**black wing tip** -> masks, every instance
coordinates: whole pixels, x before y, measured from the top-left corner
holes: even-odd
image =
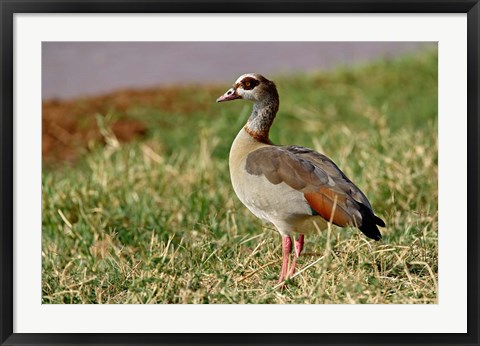
[[[360,207],[360,212],[362,215],[362,224],[359,228],[366,236],[377,241],[383,238],[377,226],[385,227],[386,226],[384,221],[375,215],[374,215],[372,210],[361,203],[359,203]]]
[[[386,227],[386,225],[384,221],[380,218],[375,215],[374,216],[376,225],[379,225],[381,227]]]
[[[359,228],[365,235],[371,239],[375,239],[373,240],[378,241],[383,238],[378,228],[375,224],[366,224],[368,225],[363,225],[360,227]]]

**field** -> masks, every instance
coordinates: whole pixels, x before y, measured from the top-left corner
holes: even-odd
[[[381,242],[370,241],[356,229],[332,227],[306,238],[304,252],[299,261],[299,274],[283,289],[275,285],[281,265],[281,237],[272,227],[256,219],[238,200],[230,184],[227,153],[234,138],[249,116],[252,105],[241,100],[217,105],[214,100],[228,89],[237,76],[221,85],[176,87],[117,93],[96,98],[44,104],[44,164],[42,178],[42,302],[47,304],[126,303],[308,303],[424,304],[437,302],[438,261],[437,162],[437,52],[427,52],[419,55],[377,62],[362,66],[286,77],[273,76],[280,94],[280,111],[270,133],[273,143],[303,145],[325,153],[367,194],[376,212],[386,223]],[[60,119],[68,119],[68,128],[61,124]],[[63,111],[47,113],[50,108]]]

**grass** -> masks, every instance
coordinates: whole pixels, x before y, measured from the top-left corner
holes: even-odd
[[[281,237],[271,226],[262,224],[237,199],[230,184],[228,166],[228,151],[234,137],[248,117],[252,105],[238,101],[216,105],[213,100],[225,91],[236,77],[220,86],[179,88],[163,109],[138,103],[121,110],[115,109],[97,120],[106,145],[95,144],[75,165],[44,166],[42,178],[42,301],[47,304],[96,303],[365,303],[373,304],[436,303],[438,278],[437,143],[437,52],[428,52],[419,55],[378,62],[356,68],[276,78],[281,100],[280,111],[272,128],[271,139],[277,144],[296,144],[314,148],[330,156],[368,196],[376,212],[387,222],[381,242],[370,241],[354,228],[341,229],[335,226],[306,238],[304,253],[299,260],[299,270],[305,269],[283,290],[275,286],[281,264]],[[111,121],[119,118],[140,119],[149,129],[145,138],[129,143],[119,143],[110,128]]]

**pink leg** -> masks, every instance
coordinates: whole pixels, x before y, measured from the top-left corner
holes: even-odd
[[[303,249],[304,243],[304,235],[302,234],[301,233],[295,242],[295,253],[296,257],[299,257]]]
[[[295,246],[294,248],[295,254],[295,256],[293,260],[292,264],[290,268],[289,275],[288,274],[289,277],[293,275],[295,271],[296,261],[296,260],[300,255],[303,249],[304,241],[304,235],[302,234],[301,233],[295,242]]]
[[[289,256],[292,250],[292,241],[289,235],[285,236],[282,236],[282,246],[283,260],[282,267],[279,279],[279,283],[285,280],[288,270],[288,266]]]

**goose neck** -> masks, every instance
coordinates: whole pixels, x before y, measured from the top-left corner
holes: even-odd
[[[269,139],[269,131],[272,124],[274,120],[279,107],[278,98],[272,98],[268,100],[263,102],[258,102],[258,101],[254,103],[253,110],[244,128],[248,134],[258,141],[265,143],[271,143]]]

